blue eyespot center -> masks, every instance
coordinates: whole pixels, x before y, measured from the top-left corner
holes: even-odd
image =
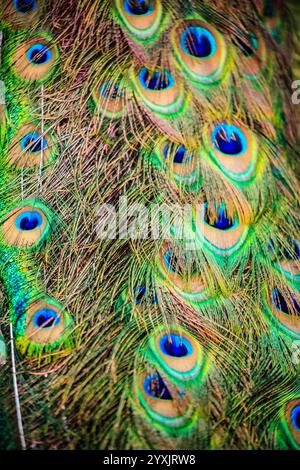
[[[35,10],[37,6],[37,4],[35,0],[14,0],[14,6],[17,12],[24,14],[29,13]]]
[[[148,301],[153,305],[157,304],[158,302],[157,294],[153,288],[148,289],[148,292],[146,296],[146,294],[147,288],[143,285],[139,285],[141,286],[137,286],[134,290],[134,300],[137,305],[144,302],[144,301]]]
[[[291,294],[283,296],[282,292],[277,288],[275,288],[272,293],[272,299],[275,306],[277,310],[282,312],[288,315],[300,315],[300,306],[298,302],[297,302],[295,298],[293,298]]]
[[[179,164],[183,163],[185,157],[186,151],[185,147],[183,146],[181,146],[176,152],[173,159],[173,162]]]
[[[175,82],[172,76],[167,70],[151,72],[145,68],[143,68],[140,73],[139,78],[142,85],[146,89],[152,91],[160,91],[165,90],[173,86]]]
[[[146,393],[152,397],[161,399],[166,400],[172,400],[172,397],[170,393],[161,376],[157,373],[146,378],[144,382],[144,389]]]
[[[168,270],[174,273],[177,273],[179,270],[179,263],[178,259],[171,250],[168,250],[164,255],[164,261],[166,266]]]
[[[211,33],[207,30],[202,27],[198,26],[191,26],[183,31],[180,42],[181,42],[181,46],[184,52],[194,57],[203,59],[211,56],[215,53],[216,49],[216,43],[215,39]]]
[[[226,124],[222,124],[217,126],[214,130],[212,134],[212,140],[216,150],[220,151],[227,155],[234,156],[241,155],[245,151],[247,146],[245,137],[241,130],[235,126]]]
[[[114,83],[115,84],[111,84],[108,80],[102,85],[100,86],[100,90],[101,96],[102,96],[107,99],[114,100],[118,99],[123,97],[123,93],[118,84]]]
[[[168,158],[168,153],[169,155],[170,147],[168,143],[167,145],[165,145],[163,152],[164,157],[167,158]]]
[[[21,146],[22,150],[27,151],[34,153],[36,152],[40,152],[46,148],[47,144],[46,139],[39,134],[37,133],[30,133],[26,135],[25,135],[21,141]]]
[[[16,226],[19,230],[24,231],[31,231],[36,229],[42,225],[43,221],[42,217],[39,212],[33,211],[26,211],[19,215],[16,220]]]
[[[130,14],[140,16],[152,13],[154,10],[154,1],[148,0],[125,0],[124,3],[124,7],[126,12]]]
[[[292,409],[291,416],[291,420],[294,427],[297,431],[300,431],[300,405],[297,405],[296,407]]]
[[[43,328],[43,329],[52,327],[53,326],[57,326],[60,322],[60,318],[57,313],[57,312],[51,309],[42,309],[38,311],[37,311],[34,316],[34,325],[39,328]]]
[[[192,346],[188,340],[184,337],[177,334],[171,333],[173,334],[167,334],[163,336],[160,340],[160,347],[162,352],[168,356],[180,358],[185,357],[191,354],[193,350]]]
[[[52,58],[52,53],[48,46],[43,44],[38,43],[31,46],[29,50],[27,52],[27,57],[30,63],[34,65],[43,65],[50,61]]]
[[[174,153],[171,148],[169,144],[167,144],[164,148],[163,153],[164,157],[168,159],[168,155],[172,152],[173,162],[175,164],[180,164],[187,163],[191,160],[192,156],[191,155],[187,153],[187,149],[183,146],[177,147],[179,148],[174,149]]]
[[[137,286],[135,289],[134,293],[135,297],[135,302],[136,304],[140,304],[142,301],[146,292],[146,290],[145,286]]]
[[[207,202],[204,207],[204,221],[209,225],[220,230],[228,230],[232,228],[238,224],[237,221],[226,215],[226,208],[224,204],[221,204],[221,205],[218,211],[217,218],[218,219],[212,218],[212,217],[209,212]]]

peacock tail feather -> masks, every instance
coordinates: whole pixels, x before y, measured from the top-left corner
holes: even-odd
[[[0,183],[0,327],[0,448],[65,449],[300,449],[300,268],[298,135],[299,111],[292,98],[297,92],[294,80],[300,77],[296,22],[300,17],[299,5],[279,0],[177,0],[69,0],[1,0]],[[13,386],[14,351],[17,388]],[[16,418],[16,395],[21,403]]]

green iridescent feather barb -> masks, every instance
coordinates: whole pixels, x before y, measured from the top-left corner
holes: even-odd
[[[234,0],[80,0],[1,0],[0,181],[0,448],[5,449],[300,449],[300,277],[298,113],[296,81],[299,76],[299,41],[295,24],[300,15],[299,6],[279,0],[240,0],[238,9]]]

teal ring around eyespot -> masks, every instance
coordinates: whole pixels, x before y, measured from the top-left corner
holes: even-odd
[[[43,65],[49,62],[52,58],[52,53],[48,46],[40,43],[39,43],[32,45],[28,50],[26,54],[27,60],[32,64],[30,65],[36,66]],[[31,56],[35,49],[38,53],[44,50],[43,55],[46,54],[46,58],[45,59],[42,63],[36,63],[33,61]]]

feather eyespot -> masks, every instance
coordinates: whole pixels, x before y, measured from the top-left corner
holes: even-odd
[[[145,286],[137,286],[134,291],[134,299],[136,304],[140,304],[142,301],[146,292],[146,290]]]
[[[215,127],[212,134],[212,139],[214,146],[217,151],[221,152],[226,155],[235,156],[241,155],[246,151],[247,147],[246,139],[242,131],[237,127],[233,125],[223,124]]]
[[[53,352],[56,357],[66,353],[71,346],[70,329],[72,322],[71,318],[68,313],[64,310],[60,304],[52,299],[47,298],[36,300],[30,303],[26,309],[25,316],[24,331],[20,326],[17,330],[19,334],[16,340],[16,344],[18,349],[21,353],[29,356],[36,355],[44,350],[48,352]]]
[[[185,256],[178,257],[173,249],[166,243],[158,255],[157,262],[157,268],[161,278],[170,287],[174,290],[177,295],[184,298],[189,301],[199,302],[207,297],[207,293],[205,284],[202,278],[192,266],[188,266],[187,260]]]
[[[263,16],[265,16],[267,18],[274,18],[276,15],[276,8],[275,4],[273,0],[263,0]]]
[[[180,273],[180,266],[177,258],[171,250],[168,250],[164,255],[164,262],[167,269],[173,273]]]
[[[280,33],[280,26],[283,10],[282,11],[283,5],[280,0],[256,0],[258,12],[261,18],[273,35],[278,37]]]
[[[120,83],[116,82],[110,82],[108,79],[94,89],[92,94],[94,102],[96,106],[96,112],[102,114],[107,117],[112,118],[117,118],[121,117],[124,113],[125,109],[125,101],[124,92]]]
[[[189,76],[189,78],[201,84],[217,83],[222,78],[227,58],[227,50],[225,42],[223,38],[219,32],[209,24],[203,21],[194,19],[196,20],[188,20],[178,26],[175,27],[172,33],[172,40],[176,58],[179,67],[183,69]]]
[[[278,41],[279,39],[280,41],[280,28],[282,13],[282,3],[270,0],[264,0],[263,16],[265,20],[266,24]]]
[[[268,318],[274,322],[287,334],[299,336],[300,334],[300,298],[298,293],[291,287],[287,287],[283,290],[276,287],[268,293],[267,293],[265,297],[266,313],[268,314]]]
[[[101,96],[102,96],[107,99],[116,100],[120,98],[123,98],[124,94],[120,87],[117,83],[110,84],[110,83],[111,82],[107,81],[102,85],[100,86],[100,90]]]
[[[191,160],[191,156],[189,155],[187,155],[187,151],[185,147],[184,146],[180,146],[177,150],[176,148],[175,154],[173,156],[173,163],[176,164],[181,164],[186,163],[186,162]],[[164,148],[163,154],[165,158],[168,158],[168,155],[171,153],[169,144],[166,144]]]
[[[284,258],[285,258],[288,260],[295,260],[299,261],[300,259],[300,249],[299,245],[295,240],[291,239],[289,239],[289,248],[285,248],[283,254]]]
[[[35,23],[36,23],[40,15],[41,5],[39,0],[2,0],[1,5],[1,15],[2,15],[1,19],[3,22],[8,24],[15,29],[27,29]]]
[[[42,81],[48,79],[53,71],[58,58],[58,50],[49,40],[42,37],[32,38],[32,39],[21,45],[15,50],[13,57],[13,66],[19,77],[26,81]]]
[[[167,69],[158,69],[150,70],[145,67],[140,70],[137,77],[132,73],[132,78],[138,95],[146,106],[153,111],[163,115],[170,115],[178,111],[182,107],[184,100],[184,92],[181,81],[179,83]]]
[[[137,39],[145,40],[152,37],[157,31],[161,23],[162,15],[162,8],[160,0],[116,0],[116,5],[119,16],[121,20],[129,32]]]
[[[1,227],[1,237],[7,245],[25,248],[34,247],[47,237],[50,231],[50,226],[48,218],[50,217],[47,210],[43,206],[35,204],[33,205],[27,205],[25,204],[12,210],[6,215]]]
[[[220,204],[217,210],[211,211],[209,210],[208,203],[204,203],[200,208],[195,209],[196,229],[197,235],[206,246],[215,253],[224,256],[232,254],[238,250],[245,242],[248,232],[248,226],[244,224],[240,223],[237,216],[228,215],[224,204]]]
[[[170,428],[185,426],[193,416],[194,408],[191,404],[191,398],[187,392],[182,387],[178,388],[172,384],[167,383],[164,376],[163,378],[158,371],[151,374],[144,373],[139,375],[137,382],[136,390],[139,401],[142,407],[151,419],[152,420],[162,425],[166,426],[166,431]]]
[[[176,144],[165,140],[163,140],[159,147],[159,152],[162,162],[168,170],[170,174],[170,176],[174,178],[175,182],[182,185],[186,185],[190,187],[195,183],[200,183],[200,173],[197,160],[196,155],[188,150],[185,146]]]
[[[240,125],[224,122],[210,127],[204,136],[204,142],[209,155],[221,170],[225,174],[235,181],[247,181],[253,177],[256,168],[258,152],[258,145],[255,135],[248,129]]]
[[[52,137],[47,133],[42,134],[39,128],[39,124],[26,124],[21,126],[17,133],[13,138],[8,151],[8,163],[18,169],[33,169],[40,166],[41,164],[45,165],[55,158],[56,152],[56,147]]]
[[[23,14],[27,14],[33,12],[37,7],[37,2],[34,0],[14,0],[14,7],[17,12]]]
[[[251,57],[256,54],[256,53],[258,49],[258,41],[256,35],[252,32],[251,31],[246,39],[246,40],[240,37],[237,37],[236,40],[238,46],[240,50],[245,57]]]
[[[152,335],[149,341],[149,347],[154,358],[167,376],[184,381],[193,379],[199,374],[204,362],[204,358],[202,350],[198,342],[188,333],[182,329],[172,328],[168,332],[165,327],[162,327]]]

